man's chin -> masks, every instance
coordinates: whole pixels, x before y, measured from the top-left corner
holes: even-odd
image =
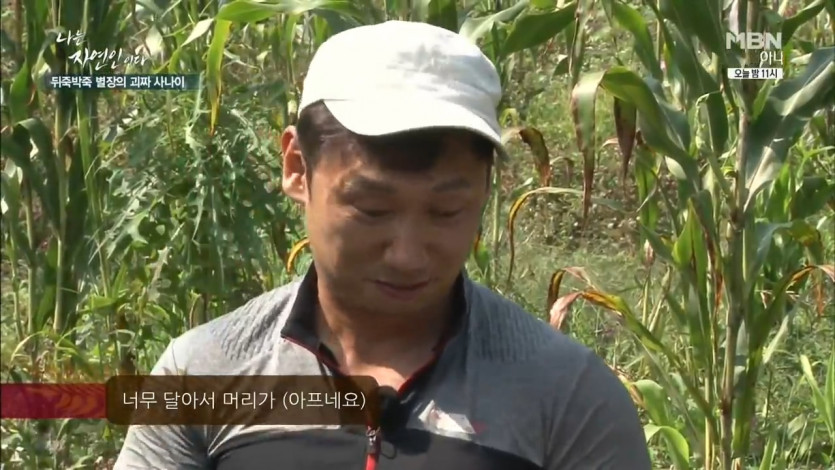
[[[375,318],[386,319],[393,320],[397,318],[406,319],[416,319],[425,318],[426,314],[432,303],[427,301],[426,297],[420,297],[412,299],[406,299],[385,295],[374,289],[361,297],[355,298],[355,302],[360,301],[354,304],[360,309]]]

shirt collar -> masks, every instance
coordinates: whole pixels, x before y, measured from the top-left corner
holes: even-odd
[[[285,324],[281,331],[281,336],[299,344],[317,353],[329,353],[316,332],[315,319],[315,309],[317,304],[318,291],[317,282],[318,276],[312,263],[298,286],[298,291]],[[454,337],[459,333],[468,313],[468,306],[465,285],[466,275],[464,271],[457,277],[453,287],[453,314],[445,331],[434,350],[439,351]]]

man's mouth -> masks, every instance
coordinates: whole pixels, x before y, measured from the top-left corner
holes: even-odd
[[[375,284],[385,293],[390,296],[403,299],[404,300],[417,294],[426,286],[429,284],[429,281],[424,281],[416,283],[391,283],[383,281],[376,281]]]
[[[428,284],[428,281],[424,281],[415,283],[393,283],[382,281],[377,281],[377,283],[389,288],[406,291],[420,288]]]

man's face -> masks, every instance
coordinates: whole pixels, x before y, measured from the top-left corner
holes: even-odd
[[[383,170],[362,155],[323,154],[313,172],[309,193],[297,141],[291,128],[284,134],[284,190],[292,198],[305,206],[308,236],[320,283],[336,301],[348,309],[371,314],[408,316],[439,308],[461,270],[472,248],[488,193],[486,182],[488,167],[472,151],[466,138],[450,139],[435,167],[424,173],[406,174]]]

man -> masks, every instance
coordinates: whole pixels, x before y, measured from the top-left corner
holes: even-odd
[[[297,127],[289,127],[282,136],[284,192],[304,207],[313,263],[304,279],[266,293],[235,311],[185,333],[170,344],[152,373],[204,375],[368,375],[397,393],[380,426],[361,432],[337,426],[132,426],[115,468],[377,470],[650,469],[650,463],[641,424],[625,387],[596,355],[510,302],[467,278],[464,268],[487,200],[494,153],[504,155],[495,111],[502,93],[496,70],[479,49],[457,34],[425,24],[394,21],[338,33],[318,49],[305,80]]]

